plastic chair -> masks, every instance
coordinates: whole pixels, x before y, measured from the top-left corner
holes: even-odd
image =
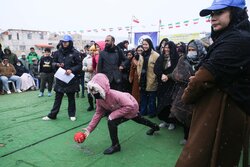
[[[34,80],[36,85],[36,89],[38,90],[40,86],[39,87],[40,82],[39,84],[39,80],[40,79],[36,78],[33,77]]]
[[[15,91],[13,92],[17,92],[16,88],[15,83],[14,81],[8,80],[8,84],[12,84],[12,89]]]

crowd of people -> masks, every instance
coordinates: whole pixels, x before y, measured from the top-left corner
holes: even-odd
[[[34,80],[38,79],[39,72],[38,69],[39,65],[38,64],[39,58],[35,52],[33,47],[30,48],[30,52],[28,56],[26,57],[25,53],[22,53],[20,58],[18,58],[16,54],[13,53],[9,47],[6,47],[2,52],[2,47],[0,43],[0,93],[1,95],[6,94],[4,93],[10,94],[12,93],[10,87],[11,86],[13,90],[19,93],[23,91],[30,90],[35,90],[39,85],[35,84]],[[11,83],[14,82],[14,84],[10,85],[9,83]]]
[[[9,94],[8,80],[15,81],[18,93],[35,87],[34,78],[40,78],[40,97],[44,96],[44,91],[47,82],[48,96],[52,96],[51,92],[54,84],[55,96],[54,104],[49,114],[41,119],[46,120],[56,120],[64,94],[68,95],[68,115],[71,121],[76,121],[76,114],[75,95],[82,90],[82,98],[86,89],[89,106],[86,111],[96,110],[92,120],[86,129],[84,134],[88,137],[103,116],[108,116],[108,126],[112,144],[103,154],[112,154],[121,150],[117,134],[117,126],[130,119],[138,123],[151,127],[147,134],[152,135],[161,128],[166,127],[173,130],[177,124],[183,127],[183,138],[179,143],[185,145],[176,165],[182,167],[189,166],[238,166],[241,151],[249,140],[249,129],[250,79],[250,26],[244,0],[235,1],[231,0],[215,0],[212,6],[200,12],[200,16],[211,16],[212,31],[211,35],[212,43],[208,44],[199,39],[194,39],[185,44],[181,42],[177,44],[166,38],[162,39],[159,45],[155,48],[150,38],[143,39],[142,44],[134,48],[128,48],[129,41],[125,40],[116,45],[114,36],[108,35],[104,41],[97,41],[85,46],[83,51],[79,52],[73,47],[73,40],[71,36],[65,35],[58,45],[57,51],[52,53],[47,47],[44,55],[40,58],[36,55],[32,47],[29,56],[22,55],[20,59],[7,47],[1,55],[0,73],[3,86],[0,86]],[[54,74],[58,68],[63,68],[66,75],[74,74],[73,79],[66,83],[57,78],[54,79]],[[148,120],[155,117],[162,121],[159,125]],[[38,73],[33,72],[34,68]]]

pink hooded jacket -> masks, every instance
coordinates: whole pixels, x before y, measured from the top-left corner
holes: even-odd
[[[101,96],[104,99],[97,99],[96,102],[96,111],[92,119],[87,128],[88,132],[92,132],[98,124],[101,119],[104,115],[106,113],[110,113],[109,118],[114,119],[120,118],[123,117],[129,119],[133,118],[137,116],[139,112],[139,107],[137,102],[133,96],[128,93],[126,93],[110,89],[109,81],[106,75],[105,75],[101,73],[97,73],[91,80],[88,84],[87,86],[90,92],[94,91],[99,92]]]
[[[94,71],[96,71],[97,64],[99,59],[99,54],[94,56],[93,55],[92,64]],[[97,41],[96,44],[100,47],[100,51],[103,51],[105,47],[105,41]]]

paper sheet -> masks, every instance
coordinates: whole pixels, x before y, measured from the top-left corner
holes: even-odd
[[[56,72],[54,75],[55,77],[62,81],[66,83],[69,83],[70,81],[74,76],[74,74],[72,73],[69,75],[64,74],[66,73],[66,69],[65,71],[64,69],[60,67]]]

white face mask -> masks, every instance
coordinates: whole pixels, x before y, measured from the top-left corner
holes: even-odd
[[[187,55],[188,58],[193,59],[197,58],[197,51],[189,51]]]

